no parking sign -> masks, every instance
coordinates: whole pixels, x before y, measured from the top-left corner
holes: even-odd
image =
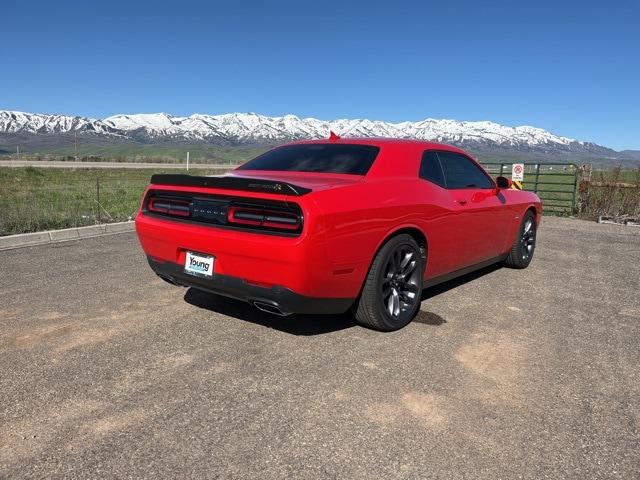
[[[520,163],[514,163],[512,166],[512,179],[513,185],[517,188],[521,190],[523,189],[524,173],[524,164]]]

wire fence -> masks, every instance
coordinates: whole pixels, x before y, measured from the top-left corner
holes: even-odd
[[[149,183],[151,174],[159,171],[113,169],[95,170],[89,171],[65,169],[39,169],[28,167],[17,169],[0,169],[0,236],[38,231],[76,227],[129,220],[134,218],[139,206],[144,189]],[[223,173],[225,169],[216,168],[209,170],[199,170],[190,172],[198,175]],[[183,171],[170,170],[161,173],[187,173]]]
[[[101,180],[97,178],[93,180],[73,180],[64,185],[30,185],[10,195],[3,195],[0,199],[0,235],[73,227],[128,220],[134,217],[143,191],[148,181],[138,180]]]
[[[579,212],[585,217],[595,219],[607,217],[622,223],[632,219],[637,223],[640,218],[640,169],[624,171],[618,167],[608,171],[597,171],[593,172],[589,169],[579,185]]]

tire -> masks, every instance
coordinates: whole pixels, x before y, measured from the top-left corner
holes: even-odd
[[[517,235],[507,259],[504,261],[504,265],[511,268],[522,269],[527,268],[531,262],[535,250],[536,240],[536,227],[535,215],[529,209],[523,218]]]
[[[387,241],[375,256],[365,281],[362,292],[354,308],[354,316],[360,325],[382,331],[391,331],[399,329],[410,323],[417,313],[420,307],[423,281],[424,263],[420,248],[416,241],[410,235],[402,234],[394,237]]]

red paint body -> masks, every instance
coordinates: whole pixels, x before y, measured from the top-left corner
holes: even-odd
[[[186,223],[139,213],[136,219],[136,229],[144,252],[155,260],[182,265],[188,250],[215,256],[215,273],[238,278],[249,284],[267,287],[282,286],[304,296],[354,299],[358,296],[373,258],[382,244],[397,231],[408,229],[426,239],[427,259],[424,277],[427,281],[507,254],[513,243],[523,215],[529,209],[533,209],[539,223],[541,211],[541,201],[534,193],[509,189],[469,189],[451,190],[440,187],[417,176],[423,151],[431,149],[465,153],[454,147],[426,142],[384,139],[337,139],[335,143],[374,145],[381,149],[367,175],[329,174],[299,172],[235,170],[227,175],[280,181],[311,189],[310,193],[299,197],[275,193],[237,192],[206,187],[151,185],[149,189],[228,195],[249,198],[284,200],[298,204],[303,211],[304,225],[300,236],[281,236]]]

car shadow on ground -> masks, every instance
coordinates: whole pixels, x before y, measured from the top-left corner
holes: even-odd
[[[278,330],[289,334],[306,336],[323,334],[345,329],[356,326],[356,322],[348,312],[340,315],[294,315],[282,317],[260,311],[248,303],[202,291],[194,288],[189,288],[185,294],[184,298],[186,302],[194,306],[205,309],[224,315]]]
[[[357,326],[353,316],[348,312],[337,315],[293,315],[286,317],[281,317],[263,312],[249,304],[238,300],[217,295],[193,288],[189,288],[184,295],[184,300],[191,305],[217,313],[295,335],[307,336],[325,334]],[[480,278],[501,268],[501,265],[493,265],[426,289],[422,292],[422,301],[427,300],[464,284]],[[440,326],[448,322],[443,317],[431,312],[421,310],[412,322],[433,326]]]
[[[501,264],[497,263],[453,279],[430,287],[423,290],[422,295],[422,301],[424,301],[434,297],[465,284],[473,281],[503,268]]]

